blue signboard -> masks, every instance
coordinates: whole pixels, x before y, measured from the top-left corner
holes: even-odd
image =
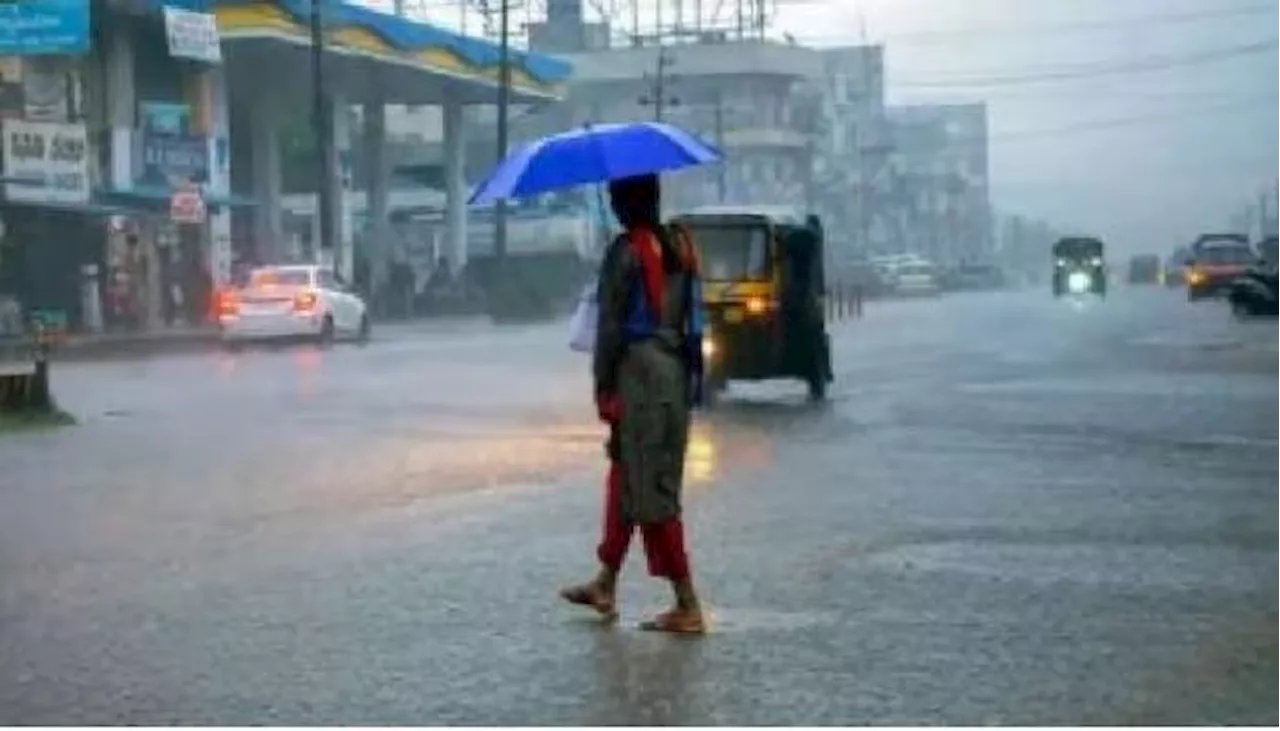
[[[25,55],[84,54],[90,49],[90,0],[14,0],[0,3],[0,55]]]
[[[148,134],[144,132],[141,136],[141,168],[135,180],[140,184],[150,186],[164,186],[176,183],[205,183],[209,181],[209,150],[206,138],[193,136],[176,136]]]
[[[190,112],[189,105],[179,103],[157,102],[144,101],[139,104],[142,121],[142,128],[145,133],[151,134],[179,136],[187,133],[189,128]]]

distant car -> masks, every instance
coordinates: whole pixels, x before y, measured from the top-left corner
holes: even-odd
[[[252,270],[242,288],[224,293],[218,303],[218,318],[223,341],[230,345],[246,342],[288,339],[309,339],[327,343],[340,338],[363,342],[369,338],[371,329],[366,303],[329,269],[315,265],[265,266]]]
[[[1127,276],[1128,283],[1136,285],[1143,284],[1158,284],[1161,276],[1161,262],[1159,256],[1150,254],[1132,256],[1129,262]]]
[[[1186,271],[1191,259],[1190,248],[1181,247],[1173,251],[1165,260],[1163,267],[1162,278],[1166,287],[1183,287],[1186,282]]]
[[[1199,238],[1191,248],[1189,263],[1186,273],[1188,299],[1192,301],[1224,295],[1233,281],[1247,271],[1259,261],[1259,257],[1249,243],[1247,237],[1233,234],[1209,234]]]
[[[893,287],[896,294],[910,296],[932,296],[940,293],[941,287],[937,271],[931,264],[920,262],[910,262],[894,267]]]

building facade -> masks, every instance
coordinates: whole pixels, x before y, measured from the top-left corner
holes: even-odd
[[[986,260],[993,254],[989,181],[987,114],[985,103],[959,105],[914,105],[889,108],[892,181],[887,203],[897,251],[921,254],[945,267]]]
[[[169,28],[214,27],[211,15],[172,13],[133,4],[76,2],[14,4],[0,13],[0,51],[4,78],[0,114],[4,138],[1,165],[5,182],[0,210],[4,233],[0,263],[0,294],[17,299],[29,313],[58,313],[73,329],[140,328],[203,320],[212,282],[229,246],[229,220],[225,205],[227,174],[225,118],[218,115],[220,81],[217,36],[168,33]],[[189,192],[185,208],[174,208],[174,194]]]
[[[889,151],[888,126],[885,114],[885,83],[882,46],[853,46],[821,49],[822,74],[810,82],[809,87],[818,105],[813,166],[815,207],[826,222],[832,258],[836,263],[860,258],[888,248],[890,238],[884,212],[884,200],[889,178]]]

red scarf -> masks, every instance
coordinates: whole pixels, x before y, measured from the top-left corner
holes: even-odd
[[[629,239],[632,250],[640,264],[647,302],[656,321],[661,323],[666,281],[661,242],[655,232],[645,227],[637,227],[630,232]],[[698,262],[696,250],[687,231],[679,227],[674,227],[671,233],[676,238],[676,247],[683,266],[690,273],[696,275],[698,270]]]
[[[647,301],[655,322],[661,322],[666,284],[661,243],[656,234],[648,228],[636,228],[630,232],[629,239],[632,250],[640,264],[642,280]]]

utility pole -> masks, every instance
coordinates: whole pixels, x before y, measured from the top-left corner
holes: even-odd
[[[1277,179],[1275,188],[1276,198],[1276,225],[1271,228],[1270,232],[1263,232],[1261,236],[1266,237],[1268,233],[1276,234],[1280,234],[1280,179]]]
[[[313,119],[313,129],[317,142],[316,147],[318,178],[319,252],[329,252],[337,267],[338,259],[334,244],[334,192],[335,172],[333,165],[336,160],[332,113],[325,87],[323,58],[325,50],[324,21],[322,14],[323,0],[312,0],[310,7],[310,25]]]
[[[1259,217],[1259,239],[1264,238],[1271,232],[1268,231],[1270,220],[1270,190],[1264,189],[1259,195],[1258,201]]]
[[[499,0],[500,6],[499,84],[497,98],[497,160],[500,162],[506,158],[508,150],[508,130],[511,80],[509,39],[510,0]],[[501,199],[496,202],[494,214],[494,258],[500,269],[507,253],[507,232],[506,201]]]
[[[724,105],[723,92],[717,91],[714,109],[714,132],[717,146],[724,156]],[[727,167],[725,159],[722,157],[717,166],[717,192],[718,202],[722,204],[726,201],[727,177]]]
[[[667,72],[668,68],[675,65],[675,61],[669,54],[666,46],[659,45],[656,64],[656,72],[651,90],[649,94],[642,95],[638,101],[642,106],[654,106],[654,120],[660,122],[664,120],[664,111],[667,106],[678,106],[680,102],[678,98],[667,98],[667,85],[673,78]]]

